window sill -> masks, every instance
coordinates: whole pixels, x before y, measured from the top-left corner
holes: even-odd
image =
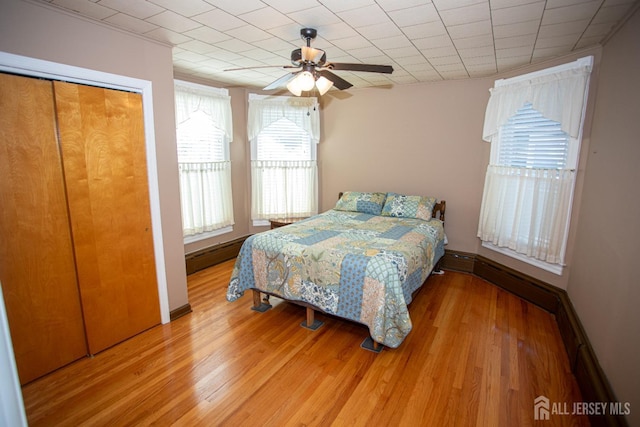
[[[538,260],[516,252],[510,249],[496,246],[491,243],[482,241],[482,246],[486,248],[534,266],[543,270],[548,271],[557,275],[562,275],[564,267],[561,265],[548,263],[544,261]]]
[[[225,234],[229,233],[233,231],[233,226],[228,226],[223,228],[208,232],[200,233],[184,237],[183,240],[184,244],[188,244]]]

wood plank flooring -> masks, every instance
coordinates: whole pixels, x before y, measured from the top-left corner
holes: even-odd
[[[398,349],[385,348],[379,355],[358,347],[368,333],[364,326],[320,314],[315,317],[326,323],[316,332],[298,326],[305,318],[305,308],[276,300],[274,308],[264,314],[251,311],[252,298],[250,293],[231,304],[224,298],[234,259],[189,276],[189,296],[193,312],[166,325],[158,326],[88,359],[83,359],[23,387],[27,416],[31,426],[127,425],[230,426],[437,426],[449,425],[470,426],[588,426],[587,417],[553,414],[550,421],[533,421],[533,399],[542,394],[554,402],[582,401],[553,316],[546,312],[474,276],[449,271],[430,277],[409,307],[414,329]]]

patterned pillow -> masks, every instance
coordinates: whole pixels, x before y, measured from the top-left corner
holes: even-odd
[[[387,195],[385,204],[382,211],[382,216],[400,217],[411,218],[416,218],[426,220],[431,220],[433,208],[436,202],[436,198],[432,197],[412,196],[403,195],[395,193],[388,193]]]
[[[336,210],[359,212],[375,215],[380,215],[385,202],[386,193],[380,193],[376,192],[372,193],[364,192],[351,192],[349,191],[344,193],[337,203],[335,207]]]

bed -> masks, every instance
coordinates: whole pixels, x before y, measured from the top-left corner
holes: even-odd
[[[250,289],[253,293],[253,310],[264,311],[270,308],[269,295],[305,306],[307,310],[305,326],[315,330],[321,323],[315,317],[315,312],[319,311],[366,325],[370,334],[362,345],[377,352],[384,346],[397,348],[413,328],[407,308],[415,293],[434,270],[445,249],[444,218],[446,203],[432,197],[410,196],[393,193],[342,192],[335,208],[304,220],[250,236],[243,244],[236,260],[227,291],[227,301],[235,301]]]

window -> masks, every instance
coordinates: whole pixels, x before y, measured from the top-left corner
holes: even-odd
[[[564,260],[580,141],[592,57],[588,57],[570,64],[507,80],[497,81],[487,108],[483,138],[492,143],[490,163],[487,168],[478,232],[484,246],[561,275]]]
[[[268,219],[288,217],[303,217],[317,214],[317,179],[316,146],[319,134],[319,116],[316,98],[270,97],[263,97],[251,94],[249,102],[249,116],[248,131],[251,142],[252,216],[255,225],[268,225]]]
[[[186,243],[209,237],[230,231],[234,222],[233,215],[231,184],[231,168],[229,156],[229,143],[232,135],[230,98],[227,91],[184,82],[175,82],[176,106],[176,125],[183,231]]]

